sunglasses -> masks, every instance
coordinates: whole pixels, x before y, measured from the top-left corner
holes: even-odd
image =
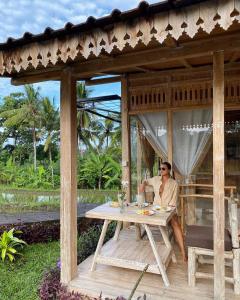
[[[165,167],[161,167],[160,170],[165,171],[167,169]]]

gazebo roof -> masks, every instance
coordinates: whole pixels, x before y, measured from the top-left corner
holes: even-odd
[[[138,8],[124,12],[115,10],[108,16],[97,19],[89,17],[86,22],[78,25],[67,23],[63,29],[55,30],[48,28],[41,34],[35,35],[26,32],[21,39],[15,39],[9,38],[6,43],[0,44],[0,76],[18,77],[23,74],[27,75],[38,74],[45,69],[55,71],[45,79],[59,79],[59,73],[65,66],[81,66],[78,78],[87,78],[93,74],[97,74],[97,69],[111,70],[110,74],[119,74],[116,69],[108,67],[113,65],[113,60],[120,55],[131,54],[135,51],[149,50],[154,49],[157,53],[152,53],[150,57],[160,57],[159,44],[161,47],[161,51],[167,48],[178,48],[179,54],[181,50],[181,45],[192,40],[197,40],[218,37],[226,32],[235,33],[239,30],[240,20],[240,1],[230,0],[213,1],[209,0],[170,0],[150,5],[146,2],[140,2]],[[221,41],[217,45],[214,40],[204,51],[209,52],[208,48],[221,45],[227,47],[225,43]],[[170,63],[166,66],[161,66],[161,69],[178,68],[179,64]],[[133,72],[128,68],[124,69],[122,63],[118,61],[122,69],[121,73]],[[141,61],[146,65],[149,57],[143,53]],[[161,54],[162,59],[167,56],[173,61],[170,52]],[[86,64],[92,62],[96,65],[96,72]],[[105,68],[94,63],[100,58]],[[193,54],[198,47],[194,46],[191,50]],[[129,59],[129,67],[133,60]],[[172,43],[169,47],[168,39]],[[233,39],[236,44],[239,40]],[[238,43],[233,50],[239,46]]]
[[[145,17],[149,17],[154,14],[168,11],[172,9],[179,9],[185,7],[189,5],[207,1],[205,0],[167,0],[150,5],[145,1],[141,1],[137,7],[133,9],[126,11],[122,12],[118,9],[114,9],[109,15],[102,17],[96,19],[94,16],[89,16],[85,22],[75,25],[69,22],[62,28],[54,31],[51,27],[47,27],[42,33],[38,34],[33,34],[29,32],[25,32],[21,38],[16,39],[9,37],[6,42],[0,44],[0,50],[7,50],[11,49],[31,43],[36,42],[41,42],[49,40],[55,38],[62,38],[68,35],[79,33],[81,33],[98,28],[103,28],[117,22],[126,21],[132,20],[134,18]]]

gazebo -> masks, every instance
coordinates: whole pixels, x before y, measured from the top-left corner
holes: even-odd
[[[91,85],[121,82],[122,159],[123,180],[129,183],[127,194],[129,202],[131,198],[131,158],[130,117],[137,116],[148,131],[152,126],[154,113],[164,114],[163,118],[156,118],[156,122],[161,119],[164,123],[155,123],[165,130],[165,140],[161,139],[162,134],[151,135],[152,147],[171,162],[177,172],[181,174],[181,167],[176,160],[174,130],[176,113],[184,112],[187,117],[195,111],[206,110],[211,111],[211,115],[206,119],[201,118],[190,126],[184,125],[186,131],[198,128],[202,129],[211,127],[211,138],[201,140],[205,146],[212,144],[213,150],[212,162],[213,210],[214,245],[214,299],[225,299],[224,236],[225,212],[224,204],[225,188],[225,170],[224,113],[234,114],[240,107],[240,53],[240,0],[169,0],[151,5],[142,1],[136,9],[123,12],[116,9],[108,16],[97,19],[89,17],[85,23],[74,25],[68,22],[63,29],[55,30],[48,27],[42,34],[34,35],[28,32],[18,39],[8,38],[7,42],[0,45],[0,76],[10,78],[13,86],[50,80],[59,80],[61,84],[61,117],[60,121],[61,139],[61,281],[71,289],[89,293],[96,296],[100,289],[113,298],[121,290],[110,286],[119,283],[124,290],[130,289],[130,278],[136,276],[132,273],[128,276],[122,270],[117,278],[118,270],[110,269],[112,282],[107,276],[108,271],[101,273],[101,281],[97,276],[87,277],[83,267],[77,268],[77,208],[76,155],[77,146],[76,121],[77,110],[76,91],[76,80],[84,80]],[[180,274],[170,290],[159,287],[159,282],[148,277],[144,287],[153,299],[201,299],[211,299],[211,285],[205,293],[198,288],[188,288],[184,281],[183,270],[177,269]],[[203,155],[203,146],[194,165],[207,158]],[[228,299],[234,299],[233,292],[228,287],[227,294]],[[236,152],[228,154],[237,157]],[[235,165],[240,165],[235,157]]]

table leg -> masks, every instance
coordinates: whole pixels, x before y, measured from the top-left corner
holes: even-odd
[[[154,254],[161,276],[162,274],[163,281],[165,285],[165,286],[169,286],[170,284],[166,273],[164,264],[162,262],[161,258],[158,253],[155,241],[154,240],[152,233],[148,225],[146,224],[144,224],[144,227],[145,229]]]
[[[135,223],[136,238],[137,241],[142,239],[141,229],[141,225],[139,223]]]
[[[91,268],[91,272],[95,270],[96,266],[96,262],[97,258],[100,253],[101,249],[103,245],[107,230],[108,226],[110,222],[109,220],[105,220],[103,226],[100,237],[98,243],[94,256]]]
[[[159,226],[160,231],[163,238],[165,244],[167,248],[171,248],[172,250],[172,261],[175,263],[177,263],[176,256],[174,252],[173,247],[170,241],[165,227],[163,226]]]
[[[118,221],[117,224],[114,236],[113,240],[114,239],[116,242],[118,240],[119,236],[122,226],[122,221]]]

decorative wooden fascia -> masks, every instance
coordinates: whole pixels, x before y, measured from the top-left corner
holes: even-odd
[[[177,41],[184,34],[193,39],[200,30],[210,34],[218,25],[226,32],[234,22],[240,23],[240,0],[220,0],[218,1],[208,1],[183,8],[157,14],[150,17],[140,18],[125,22],[120,22],[113,24],[112,28],[104,29],[95,29],[90,32],[82,32],[71,36],[67,35],[64,39],[59,40],[57,38],[43,42],[37,42],[25,45],[15,49],[6,51],[0,51],[0,75],[9,75],[13,73],[24,71],[29,67],[35,69],[40,66],[46,68],[51,65],[55,65],[59,62],[64,63],[77,60],[81,57],[87,59],[92,55],[98,57],[103,50],[110,54],[116,47],[120,52],[128,45],[134,49],[139,42],[143,43],[146,47],[152,39],[162,44],[169,35]]]

